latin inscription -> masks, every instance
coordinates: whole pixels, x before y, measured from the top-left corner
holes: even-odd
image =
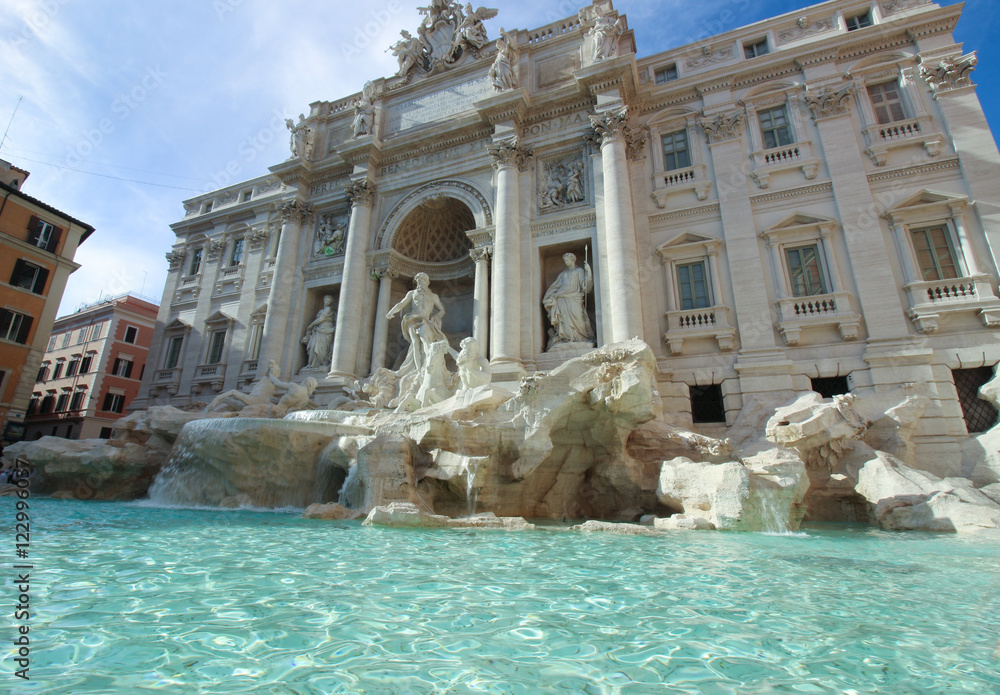
[[[453,86],[434,94],[389,106],[387,112],[386,125],[388,133],[396,133],[415,127],[436,122],[465,111],[471,110],[475,102],[493,94],[494,90],[491,82],[487,76],[479,79]]]

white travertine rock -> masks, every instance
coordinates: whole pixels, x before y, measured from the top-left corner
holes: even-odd
[[[362,512],[345,507],[339,503],[317,504],[307,506],[302,517],[326,520],[352,520],[357,519],[363,516]]]
[[[452,520],[446,516],[433,514],[419,509],[415,504],[403,502],[394,502],[386,506],[376,506],[369,513],[363,524],[367,526],[414,527],[433,528],[450,526]]]
[[[690,530],[715,530],[716,527],[710,522],[701,517],[690,517],[684,514],[677,514],[670,517],[662,518],[656,518],[653,522],[653,526],[656,530],[663,531]]]
[[[608,533],[616,535],[636,535],[653,536],[658,535],[656,531],[648,526],[628,523],[618,523],[595,520],[588,520],[582,524],[571,527],[574,530],[578,530],[584,532],[593,532]]]
[[[874,508],[874,517],[882,528],[966,533],[989,529],[1000,529],[1000,505],[988,495],[974,488],[971,481],[963,478],[940,478],[907,466],[894,457],[883,452],[874,451],[871,458],[859,469],[857,490]]]

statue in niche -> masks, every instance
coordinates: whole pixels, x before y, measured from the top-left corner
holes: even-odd
[[[304,336],[301,342],[306,345],[308,360],[305,369],[318,369],[329,370],[332,358],[332,350],[336,320],[336,312],[333,307],[333,297],[327,294],[323,299],[323,306],[316,315],[315,319],[308,325]]]
[[[496,42],[497,52],[494,62],[489,71],[489,76],[493,84],[495,91],[499,92],[516,89],[517,85],[514,73],[514,63],[516,59],[516,44],[511,36],[501,27],[499,37]]]
[[[314,254],[331,256],[343,253],[346,239],[346,230],[343,224],[339,222],[334,225],[330,216],[325,216],[322,221],[316,237],[314,248]]]
[[[478,341],[472,337],[467,337],[460,342],[461,351],[457,353],[452,352],[458,368],[458,373],[462,389],[468,390],[489,384],[492,378],[489,362],[481,353]]]
[[[593,39],[593,50],[592,54],[593,62],[597,62],[615,57],[617,50],[618,39],[624,31],[624,26],[621,18],[615,19],[606,14],[602,6],[598,5],[595,9],[596,15],[595,23],[588,33]]]
[[[268,362],[266,374],[254,383],[249,393],[236,390],[227,391],[215,397],[203,411],[207,413],[218,412],[238,412],[247,407],[273,404],[276,388],[270,377],[280,377],[280,369],[276,361],[272,360]]]
[[[576,255],[567,252],[563,257],[566,267],[546,291],[542,301],[543,306],[546,310],[552,327],[549,332],[548,350],[563,343],[593,343],[595,336],[585,305],[586,295],[593,290],[593,275],[589,264],[585,262],[583,268],[576,267]]]
[[[409,73],[412,68],[422,61],[423,55],[423,46],[421,40],[412,36],[407,30],[400,31],[402,39],[395,44],[389,49],[397,59],[399,68],[397,72],[397,76],[404,77]]]
[[[401,321],[402,332],[411,345],[399,372],[401,376],[424,368],[427,352],[431,344],[447,339],[441,329],[441,325],[445,310],[439,298],[429,287],[429,277],[426,273],[420,272],[413,278],[416,286],[395,306],[387,313],[386,318],[390,319],[403,310],[408,308]]]
[[[489,41],[483,22],[498,15],[499,10],[484,7],[480,7],[474,11],[468,2],[465,6],[465,12],[458,29],[458,40],[477,50],[482,49]]]
[[[304,114],[299,114],[299,123],[295,124],[293,120],[289,118],[285,120],[286,127],[290,132],[290,148],[292,157],[308,158],[311,129],[306,125]]]
[[[355,117],[353,123],[353,133],[354,137],[373,134],[375,111],[374,101],[375,95],[375,88],[371,81],[367,81],[363,88],[362,97],[355,105]]]

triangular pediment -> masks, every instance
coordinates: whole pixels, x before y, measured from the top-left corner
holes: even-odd
[[[769,232],[774,232],[811,226],[820,226],[836,224],[836,220],[828,218],[799,212],[795,212],[775,225],[765,230],[765,234]]]
[[[267,312],[267,303],[264,303],[254,311],[250,315],[251,317],[256,318],[265,316]]]
[[[186,323],[178,318],[176,318],[164,327],[166,331],[175,330],[183,330],[191,328],[190,324]]]
[[[919,208],[930,205],[948,205],[956,203],[964,204],[968,202],[968,198],[963,196],[958,196],[946,193],[933,191],[928,189],[924,189],[887,210],[890,213],[895,213],[902,212],[906,210]]]
[[[658,247],[657,251],[674,248],[691,244],[711,242],[717,241],[717,239],[700,235],[690,232],[683,232]]]
[[[208,324],[212,324],[229,323],[233,321],[233,318],[227,315],[221,311],[217,311],[208,318],[205,323]]]

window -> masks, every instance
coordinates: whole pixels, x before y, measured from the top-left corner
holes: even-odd
[[[819,394],[826,399],[830,399],[837,395],[842,395],[850,392],[850,388],[847,376],[839,376],[835,377],[827,377],[811,378],[811,390]]]
[[[213,207],[213,201],[208,201],[202,204],[202,214],[207,213],[212,211]]]
[[[678,79],[678,72],[675,64],[655,70],[654,74],[655,82],[658,85],[673,81]]]
[[[687,310],[710,307],[711,303],[709,299],[707,280],[704,261],[676,266],[678,280],[680,301],[682,310]]]
[[[66,373],[66,376],[73,376],[77,375],[79,369],[80,363],[80,356],[73,356],[71,360],[69,361]]]
[[[34,415],[37,412],[40,401],[40,395],[33,395],[30,401],[25,414],[28,416]]]
[[[87,328],[81,328],[78,333],[77,338],[76,344],[81,344],[86,342],[86,338]]]
[[[43,362],[38,372],[37,376],[36,381],[43,382],[48,380],[50,367],[52,365],[48,362]]]
[[[54,411],[55,401],[55,395],[52,393],[48,393],[42,400],[41,404],[40,413],[45,414],[50,413]]]
[[[84,356],[81,362],[80,370],[80,374],[85,374],[90,373],[92,364],[94,353],[89,353]]]
[[[137,333],[137,328],[133,326],[128,326],[125,331],[124,342],[132,344],[136,343]]]
[[[112,428],[108,427],[102,427],[99,434],[99,439],[110,439],[112,435]]]
[[[95,324],[93,330],[91,340],[98,340],[101,336],[103,329],[104,324],[103,322]]]
[[[56,342],[57,338],[56,336],[51,336],[48,343],[47,350],[48,351],[55,349]]]
[[[788,145],[794,142],[787,114],[786,108],[783,106],[761,112],[759,118],[765,149],[769,149]]]
[[[61,346],[60,347],[64,348],[68,346],[70,339],[70,333],[68,332],[64,334],[62,334]]]
[[[252,195],[252,190],[247,190],[242,193],[242,201],[240,202],[247,202],[251,199]]]
[[[22,344],[27,344],[29,335],[33,320],[34,319],[30,316],[0,308],[0,339],[11,341]]]
[[[991,403],[979,397],[979,389],[993,377],[993,367],[984,366],[978,368],[952,370],[952,373],[967,429],[970,434],[989,431],[998,421],[998,412]]]
[[[113,375],[125,378],[131,378],[133,363],[129,358],[118,357],[114,362],[112,371]]]
[[[238,239],[234,240],[232,252],[230,258],[229,267],[240,265],[243,255],[245,241],[242,237]]]
[[[82,405],[86,392],[82,390],[78,390],[73,393],[71,400],[69,409],[72,411],[78,411],[82,409]]]
[[[67,408],[69,400],[69,394],[64,392],[58,396],[55,408],[55,412],[64,412]]]
[[[905,119],[905,111],[897,82],[893,81],[869,86],[867,88],[877,122],[881,125],[887,124]]]
[[[56,380],[62,377],[63,371],[66,362],[62,359],[58,359],[53,374],[53,379]]]
[[[11,276],[10,283],[12,286],[28,290],[39,295],[44,294],[45,285],[49,274],[48,270],[21,259],[17,259]]]
[[[183,336],[172,336],[169,341],[166,353],[166,359],[164,365],[164,369],[172,369],[176,367],[178,363],[183,342]]]
[[[32,217],[29,223],[30,241],[31,244],[47,251],[56,252],[61,235],[61,230],[49,223],[43,221],[36,217]]]
[[[745,58],[750,59],[764,55],[769,52],[767,40],[765,37],[761,39],[744,44]]]
[[[667,134],[662,137],[662,143],[664,159],[664,167],[666,171],[689,167],[690,165],[690,155],[686,131],[682,130],[673,133]]]
[[[203,252],[203,248],[195,248],[192,252],[189,270],[189,275],[196,275],[200,270]]]
[[[121,413],[124,408],[124,395],[119,393],[108,393],[106,395],[101,409],[106,412]]]
[[[827,291],[822,272],[818,245],[812,245],[785,249],[793,296],[802,297],[825,294]]]
[[[709,385],[707,386],[689,386],[692,411],[692,418],[694,423],[726,423],[723,396],[720,385]]]
[[[848,32],[858,30],[867,27],[872,26],[872,22],[870,12],[865,12],[865,13],[846,18],[846,24]]]
[[[944,225],[922,229],[911,229],[911,234],[921,273],[925,281],[934,281],[960,277],[955,259],[956,257],[948,230]]]
[[[223,351],[225,343],[226,331],[217,331],[212,334],[211,344],[209,353],[208,364],[216,364],[221,363],[223,355]]]

